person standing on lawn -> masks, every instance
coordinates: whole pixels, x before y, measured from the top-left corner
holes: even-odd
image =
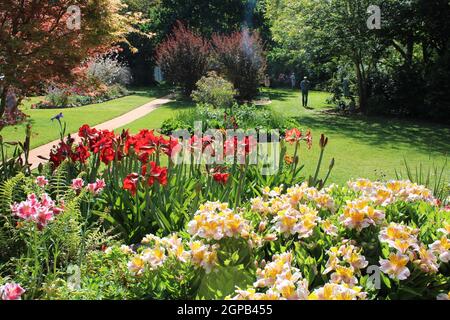
[[[303,107],[307,107],[308,105],[308,96],[310,87],[310,83],[306,76],[303,79],[300,84],[302,95],[302,103]]]
[[[296,87],[296,77],[294,72],[292,72],[290,76],[292,90],[293,89]]]

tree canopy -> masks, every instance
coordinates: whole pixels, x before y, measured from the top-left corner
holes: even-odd
[[[310,73],[318,79],[318,75],[328,69],[328,79],[338,76],[351,78],[355,84],[360,111],[367,112],[374,97],[378,99],[376,104],[388,106],[389,112],[411,114],[416,114],[430,111],[429,105],[450,106],[449,99],[442,94],[442,89],[446,86],[448,75],[449,24],[450,4],[445,0],[387,0],[380,3],[381,17],[380,29],[368,29],[367,22],[370,16],[368,9],[372,2],[367,0],[335,0],[325,1],[303,0],[283,0],[273,1],[267,0],[265,13],[276,45],[271,54],[273,58],[284,60],[299,59],[305,73]],[[433,108],[434,116],[441,116],[440,112],[446,110]],[[417,89],[421,92],[419,96],[412,91]],[[413,95],[415,100],[411,101]]]
[[[63,80],[71,76],[71,70],[79,65],[84,59],[93,54],[110,50],[112,44],[119,40],[129,28],[126,17],[121,14],[122,4],[120,0],[80,0],[76,2],[75,14],[79,11],[80,15],[79,26],[71,24],[74,17],[70,7],[75,3],[70,0],[48,1],[24,0],[1,0],[0,5],[0,72],[4,77],[0,83],[1,93],[0,116],[4,112],[6,96],[9,89],[13,88],[20,97],[37,90],[46,82],[50,80]]]

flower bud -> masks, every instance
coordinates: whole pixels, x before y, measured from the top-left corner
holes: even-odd
[[[264,232],[266,228],[267,224],[267,221],[261,221],[259,225],[258,230],[260,232]]]
[[[321,134],[320,142],[319,144],[322,149],[324,149],[328,143],[328,137],[324,137],[326,136],[323,134]]]
[[[277,240],[277,238],[276,234],[268,234],[262,238],[266,241],[273,241]]]

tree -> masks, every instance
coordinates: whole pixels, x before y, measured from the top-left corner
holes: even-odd
[[[157,38],[160,42],[169,34],[171,33],[173,28],[177,26],[177,21],[180,21],[200,35],[210,37],[214,33],[230,33],[239,30],[244,23],[246,16],[246,5],[247,1],[243,0],[157,0],[151,8],[149,14],[151,29],[157,33]]]
[[[388,74],[389,80],[392,84],[390,90],[384,93],[390,100],[390,109],[401,110],[403,114],[414,116],[426,116],[443,122],[450,117],[450,98],[448,94],[450,74],[449,61],[450,38],[447,36],[450,32],[450,2],[446,0],[414,0],[410,1],[402,0],[391,0],[385,2],[383,8],[384,14],[383,18],[384,22],[380,40],[391,44],[391,51],[387,60],[387,71],[382,70]]]
[[[126,34],[126,41],[119,43],[121,49],[118,56],[120,61],[126,63],[129,67],[132,74],[132,84],[138,86],[146,86],[153,85],[155,82],[151,70],[155,64],[154,57],[154,52],[157,45],[155,36],[156,34],[152,31],[151,22],[149,19],[149,13],[152,7],[155,6],[155,1],[151,0],[122,0],[123,3],[127,5],[127,12],[131,12],[140,16],[139,20],[134,26],[135,30]]]
[[[156,60],[164,74],[165,78],[170,82],[182,88],[184,95],[189,96],[202,76],[204,76],[208,70],[209,57],[210,53],[210,44],[200,36],[190,30],[179,21],[172,34],[163,43],[159,45],[156,51]]]
[[[214,35],[212,39],[212,43],[214,51],[214,59],[220,72],[230,81],[231,81],[238,92],[238,97],[243,100],[251,100],[258,94],[258,90],[260,83],[264,76],[266,68],[266,61],[262,41],[257,31],[252,33],[246,28],[240,32],[235,32],[230,35]]]
[[[121,14],[122,4],[119,0],[80,0],[75,2],[71,0],[45,1],[30,0],[1,0],[0,5],[0,75],[4,78],[0,83],[0,116],[4,114],[7,92],[11,87],[19,94],[19,100],[26,95],[39,90],[46,81],[62,81],[70,79],[72,69],[76,67],[90,55],[107,51],[113,43],[120,39],[128,27],[128,19]],[[81,19],[78,26],[76,18],[78,7]],[[78,6],[72,12],[69,7],[74,4]]]
[[[372,2],[365,0],[333,0],[325,1],[303,0],[284,0],[274,1],[266,0],[265,5],[265,15],[268,20],[277,48],[271,52],[271,56],[280,60],[295,59],[312,71],[331,67],[328,76],[340,87],[340,79],[334,79],[337,74],[347,74],[346,78],[354,79],[361,111],[412,116],[432,117],[441,121],[448,118],[450,101],[448,93],[449,59],[450,5],[449,0],[385,0],[379,3],[381,11],[381,29],[369,29],[366,22],[370,15],[367,11]],[[347,70],[350,63],[353,70]]]
[[[191,30],[208,39],[215,33],[229,34],[240,30],[245,26],[259,31],[265,42],[270,41],[270,34],[263,15],[263,6],[261,1],[253,0],[123,0],[128,6],[128,10],[143,13],[143,17],[148,21],[138,26],[141,31],[154,34],[151,38],[136,34],[127,35],[127,40],[135,47],[139,49],[138,53],[131,52],[126,45],[122,46],[124,50],[120,54],[121,59],[127,62],[133,74],[134,83],[138,85],[148,85],[154,82],[152,72],[148,72],[155,64],[154,54],[158,45],[165,41],[172,32],[178,21],[180,21]]]
[[[370,30],[366,23],[368,18],[367,9],[372,3],[368,0],[336,0],[324,1],[302,0],[281,0],[275,2],[267,1],[266,17],[271,21],[271,29],[277,42],[286,48],[303,52],[309,59],[314,60],[326,53],[331,59],[338,58],[343,63],[350,61],[353,65],[355,76],[357,80],[357,86],[360,110],[364,113],[367,109],[369,75],[374,68],[377,60],[382,54],[384,49],[384,44],[376,41],[378,30]]]

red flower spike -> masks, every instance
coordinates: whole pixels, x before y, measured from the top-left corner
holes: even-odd
[[[123,182],[123,189],[126,190],[127,190],[134,196],[136,195],[138,182],[139,180],[139,175],[136,173],[132,173],[128,175]]]

